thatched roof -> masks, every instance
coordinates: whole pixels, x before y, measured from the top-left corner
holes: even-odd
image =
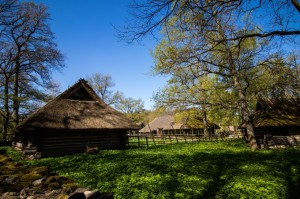
[[[193,129],[186,124],[187,120],[187,119],[180,121],[182,122],[175,122],[174,114],[166,114],[158,117],[157,117],[149,123],[145,125],[145,127],[139,130],[139,132],[144,133],[148,133],[155,130],[160,129],[165,130],[169,130],[188,129]],[[218,128],[218,126],[214,124],[209,124],[209,127],[214,128]]]
[[[180,124],[174,125],[175,124],[173,115],[164,115],[157,117],[149,123],[145,125],[141,130],[140,128],[139,132],[143,133],[148,132],[150,132],[154,130],[160,129],[167,130],[174,129],[178,129],[180,128]]]
[[[296,126],[300,127],[300,98],[292,98],[286,99],[280,98],[282,99],[262,99],[258,100],[256,107],[256,112],[252,115],[253,119],[254,127],[267,127],[292,126]]]
[[[103,102],[85,80],[81,79],[75,84],[43,107],[39,109],[30,116],[21,124],[17,128],[17,130],[28,129],[26,130],[33,129],[134,129],[137,127],[121,113],[117,111]]]

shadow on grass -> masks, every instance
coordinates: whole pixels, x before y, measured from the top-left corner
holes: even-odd
[[[40,165],[48,165],[51,169],[76,180],[84,186],[92,188],[97,188],[102,191],[114,192],[116,198],[243,198],[297,198],[300,194],[300,150],[287,150],[263,151],[253,152],[245,148],[241,148],[240,144],[231,143],[230,145],[222,144],[205,144],[205,146],[197,144],[165,146],[149,149],[135,149],[123,151],[103,151],[97,155],[78,155],[55,158],[48,158],[32,163]]]

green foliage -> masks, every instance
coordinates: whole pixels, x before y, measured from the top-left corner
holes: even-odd
[[[6,151],[6,154],[15,162],[24,162],[24,160],[23,156],[21,152],[11,147],[6,146],[4,147],[0,147],[1,152],[2,151]]]
[[[176,123],[178,123],[182,122],[186,120],[186,125],[192,128],[203,128],[203,122],[202,113],[198,110],[194,108],[184,111],[177,112],[174,117]]]
[[[300,150],[264,150],[252,152],[241,140],[228,142],[205,142],[189,144],[177,144],[161,146],[148,149],[132,149],[123,151],[109,150],[105,150],[96,155],[90,155],[84,154],[54,158],[48,158],[29,162],[33,165],[49,165],[51,170],[57,172],[62,175],[73,178],[79,185],[98,189],[105,192],[113,192],[115,198],[294,198],[300,194],[298,187],[300,180]]]

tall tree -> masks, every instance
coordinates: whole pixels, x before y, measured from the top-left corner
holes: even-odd
[[[121,93],[118,100],[117,99],[117,103],[114,104],[114,107],[118,110],[124,113],[130,114],[139,113],[144,111],[144,102],[139,98],[140,99],[135,99],[131,97],[125,97],[124,94]]]
[[[296,36],[300,34],[300,25],[299,20],[300,4],[298,0],[262,0],[256,1],[238,0],[216,1],[209,1],[201,0],[197,1],[191,0],[155,0],[137,1],[133,0],[130,6],[131,10],[132,18],[125,27],[119,28],[119,36],[129,42],[131,42],[142,39],[149,34],[156,36],[159,29],[168,24],[171,18],[175,16],[182,17],[184,13],[191,12],[197,13],[200,9],[203,14],[199,22],[202,25],[208,28],[212,16],[222,15],[233,16],[239,28],[225,39],[228,40],[238,40],[251,37],[256,37],[273,39],[276,37]],[[244,18],[250,16],[254,16],[253,21],[258,24],[255,32],[239,31],[242,30],[247,30],[250,24],[253,28],[253,23],[244,20]],[[219,42],[222,42],[224,38],[220,38]]]
[[[57,45],[54,41],[54,34],[51,30],[48,21],[50,16],[47,11],[47,7],[42,4],[36,4],[31,2],[5,1],[8,2],[14,2],[10,8],[4,7],[8,9],[5,15],[1,15],[1,19],[3,22],[1,28],[1,62],[2,60],[1,70],[5,79],[4,94],[5,98],[3,103],[5,107],[7,107],[8,101],[12,101],[12,107],[9,107],[9,111],[4,107],[6,116],[12,114],[14,126],[18,125],[20,118],[20,110],[25,111],[32,108],[32,104],[37,100],[46,100],[43,94],[43,90],[48,86],[51,79],[51,71],[61,69],[64,65],[64,59],[62,53],[58,50]],[[7,132],[7,127],[4,127],[3,139],[5,139]],[[7,120],[5,120],[5,126],[7,126]]]
[[[17,0],[1,0],[0,3],[0,60],[0,77],[2,80],[0,83],[0,90],[2,94],[0,98],[0,103],[1,107],[0,112],[0,116],[2,129],[0,129],[2,133],[2,139],[6,139],[9,123],[10,115],[11,115],[10,111],[9,98],[9,85],[13,74],[12,65],[12,50],[10,45],[4,38],[4,31],[6,26],[10,25],[14,22],[11,18],[9,14],[17,9]]]
[[[7,31],[14,44],[14,48],[15,52],[13,60],[14,62],[14,85],[13,114],[15,125],[19,124],[19,110],[21,101],[20,94],[20,82],[25,81],[37,84],[39,86],[43,86],[51,77],[51,70],[58,69],[63,65],[63,56],[57,48],[57,46],[54,40],[54,35],[47,22],[49,19],[49,15],[47,11],[47,7],[41,4],[24,2],[19,5],[16,13],[13,13],[12,18],[13,16],[15,22],[10,26],[7,27]]]
[[[249,92],[249,88],[255,77],[259,76],[258,70],[255,74],[255,69],[274,60],[274,50],[265,48],[272,44],[273,49],[278,40],[272,40],[273,36],[296,35],[300,33],[291,29],[296,29],[299,24],[290,25],[289,20],[293,19],[298,22],[299,19],[289,13],[298,12],[292,4],[285,1],[268,1],[269,5],[264,1],[259,1],[258,6],[247,1],[240,1],[236,0],[228,1],[209,1],[175,0],[166,1],[160,0],[150,0],[139,3],[136,2],[133,6],[136,12],[134,16],[136,20],[134,24],[130,24],[127,28],[129,39],[135,40],[143,37],[149,33],[154,33],[157,28],[164,28],[165,38],[161,42],[156,51],[156,65],[155,70],[162,74],[169,74],[174,75],[181,70],[188,70],[192,74],[191,78],[194,79],[200,78],[210,74],[214,74],[218,76],[219,80],[224,82],[227,86],[224,90],[231,90],[235,95],[242,119],[246,125],[248,134],[247,139],[252,149],[258,148],[256,141],[250,115]],[[258,14],[264,15],[273,11],[274,20],[272,19],[269,24],[265,24],[264,18],[259,21],[251,19],[251,14],[255,12]],[[265,17],[270,19],[270,15]],[[281,21],[278,19],[287,19]],[[280,31],[276,30],[281,27]]]
[[[110,105],[115,104],[121,94],[118,92],[113,92],[112,87],[116,86],[112,79],[112,77],[108,74],[95,73],[90,76],[87,77],[87,80],[91,86],[95,91],[102,99],[106,103]]]

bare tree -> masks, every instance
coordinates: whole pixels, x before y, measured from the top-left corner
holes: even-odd
[[[114,93],[111,89],[115,84],[112,79],[112,77],[108,74],[95,73],[90,76],[87,77],[87,80],[91,86],[95,91],[102,99],[106,103],[110,105],[115,103],[118,93]]]
[[[139,113],[144,111],[144,102],[139,98],[140,99],[135,99],[131,97],[126,98],[124,95],[125,94],[120,93],[119,97],[117,101],[114,105],[115,108],[120,111],[124,113],[130,114]]]
[[[41,4],[23,2],[19,6],[16,13],[12,13],[12,18],[14,19],[14,23],[6,27],[6,31],[8,34],[14,45],[14,55],[13,60],[14,64],[13,107],[13,116],[15,125],[18,125],[19,121],[19,110],[21,101],[20,94],[20,82],[24,81],[27,82],[31,82],[41,86],[49,80],[51,76],[51,70],[58,69],[63,65],[63,56],[57,47],[53,40],[54,39],[54,35],[47,22],[49,15],[45,6]]]
[[[54,41],[54,35],[49,26],[48,21],[50,16],[47,11],[47,7],[42,4],[38,4],[26,2],[21,2],[9,0],[0,5],[0,10],[5,8],[5,14],[0,14],[1,25],[0,46],[1,44],[0,54],[1,69],[4,85],[2,86],[4,95],[3,104],[5,117],[4,122],[3,139],[6,138],[8,122],[12,117],[14,126],[18,125],[20,118],[20,110],[25,111],[32,108],[32,103],[36,100],[46,100],[42,90],[46,88],[51,80],[51,71],[61,69],[64,65],[64,58],[61,52],[58,50],[57,45]]]
[[[295,0],[261,0],[253,2],[246,0],[211,1],[206,1],[202,0],[198,1],[190,0],[157,0],[137,1],[133,0],[130,6],[131,9],[132,19],[128,21],[128,25],[119,29],[119,36],[129,42],[139,40],[149,34],[157,36],[157,31],[170,22],[173,16],[179,17],[184,16],[184,13],[193,12],[197,13],[199,10],[203,13],[199,22],[204,27],[209,28],[209,22],[213,16],[222,15],[227,15],[235,17],[236,21],[240,26],[238,31],[234,32],[226,38],[227,41],[232,40],[238,40],[251,37],[259,37],[263,38],[267,37],[272,39],[277,36],[283,37],[287,36],[300,35],[300,25],[299,21],[300,5],[299,1]],[[244,17],[251,15],[256,19],[252,19],[258,23],[257,28],[255,32],[239,31],[248,29],[249,22],[244,21]],[[223,41],[220,37],[219,43]]]

